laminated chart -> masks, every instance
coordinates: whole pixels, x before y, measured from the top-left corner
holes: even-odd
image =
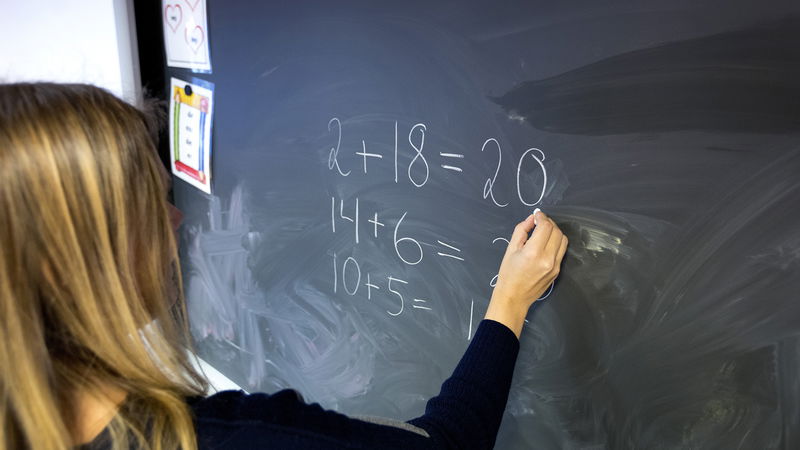
[[[213,85],[196,79],[192,83],[173,78],[171,82],[170,121],[169,131],[170,135],[170,150],[172,172],[179,178],[207,193],[211,194],[211,123],[213,100]]]

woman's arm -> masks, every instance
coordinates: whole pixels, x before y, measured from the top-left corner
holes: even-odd
[[[451,376],[443,384],[439,395],[429,400],[424,415],[406,423],[388,420],[360,419],[325,410],[316,404],[304,404],[293,391],[285,391],[272,395],[261,394],[247,395],[241,392],[224,392],[193,403],[200,448],[258,448],[262,445],[274,448],[297,448],[468,449],[488,449],[493,447],[506,404],[519,347],[519,337],[528,309],[556,277],[568,242],[558,228],[544,213],[538,212],[516,226],[501,266],[498,279],[485,319],[479,325],[468,348]]]
[[[511,330],[503,324],[490,320],[482,320],[467,350],[451,376],[443,383],[439,394],[427,402],[425,415],[408,422],[425,430],[435,444],[431,448],[464,449],[491,449],[494,444],[506,404],[514,368],[519,348],[519,341]]]
[[[567,245],[567,239],[556,225],[543,212],[537,211],[516,226],[500,267],[499,276],[485,318],[481,323],[470,345],[451,377],[443,384],[439,395],[428,402],[425,415],[409,422],[424,429],[445,443],[447,448],[493,448],[507,400],[519,347],[519,338],[525,318],[530,307],[555,280]]]

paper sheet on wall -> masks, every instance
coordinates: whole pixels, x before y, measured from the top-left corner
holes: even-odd
[[[170,91],[170,104],[169,129],[171,168],[174,175],[207,193],[211,194],[211,138],[213,103],[213,84],[202,80],[193,79],[191,83],[172,77]]]
[[[206,5],[206,0],[162,0],[163,30],[168,66],[186,68],[199,72],[211,72],[211,66],[209,50]]]

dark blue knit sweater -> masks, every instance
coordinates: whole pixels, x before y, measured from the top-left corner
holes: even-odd
[[[189,401],[195,415],[199,449],[469,449],[489,449],[493,447],[506,403],[519,347],[518,339],[506,326],[485,319],[479,326],[468,348],[451,377],[444,382],[439,395],[428,401],[425,414],[406,423],[375,419],[354,418],[323,409],[318,404],[305,404],[294,391],[287,390],[272,394],[246,394],[240,391],[227,391]],[[98,438],[89,448],[102,448]]]

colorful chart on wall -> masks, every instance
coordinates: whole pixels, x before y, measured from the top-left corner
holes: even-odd
[[[196,72],[211,72],[211,64],[209,51],[206,6],[206,0],[162,0],[163,32],[168,66],[186,68],[191,69]]]
[[[202,80],[194,79],[190,83],[173,77],[171,81],[170,120],[169,129],[171,164],[172,172],[179,178],[207,193],[211,193],[211,138],[213,103],[213,84]]]

